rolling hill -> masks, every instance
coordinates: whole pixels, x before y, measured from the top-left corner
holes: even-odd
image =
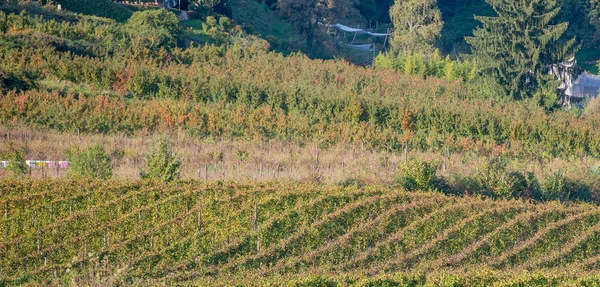
[[[230,280],[246,285],[258,284],[318,286],[375,286],[378,279],[396,283],[392,286],[418,286],[424,284],[455,286],[449,282],[504,282],[543,282],[561,284],[568,282],[599,282],[600,211],[596,206],[586,205],[535,204],[519,201],[496,201],[465,197],[449,197],[436,193],[409,192],[377,186],[324,187],[312,184],[265,183],[259,184],[185,182],[169,185],[152,182],[40,181],[2,179],[0,183],[2,209],[0,247],[1,285],[38,284],[44,282],[50,284],[155,285],[165,281],[175,285],[219,285]],[[414,284],[404,285],[400,280],[408,280]]]

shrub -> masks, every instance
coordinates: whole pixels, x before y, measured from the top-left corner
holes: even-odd
[[[215,17],[213,16],[208,16],[206,19],[206,24],[210,27],[216,27],[217,23],[217,21]]]
[[[170,182],[178,178],[181,165],[181,160],[177,158],[171,150],[169,145],[169,141],[167,137],[161,137],[154,142],[151,153],[146,158],[146,168],[149,170],[146,173],[143,169],[140,174],[142,178],[146,178],[159,179],[164,182]]]
[[[125,31],[129,34],[131,43],[131,48],[135,55],[139,55],[146,49],[152,52],[156,52],[162,48],[170,50],[176,46],[180,31],[179,21],[174,14],[164,9],[154,9],[134,13],[124,27]]]
[[[15,148],[11,145],[9,145],[8,163],[7,170],[11,172],[13,176],[24,176],[27,172],[28,168],[25,162],[24,155],[24,150]]]
[[[0,94],[3,94],[11,90],[21,91],[28,90],[34,87],[34,79],[23,73],[17,74],[0,70]]]
[[[548,201],[558,200],[562,201],[577,200],[588,201],[591,197],[591,193],[588,187],[582,184],[570,181],[563,173],[560,172],[556,173],[550,174],[545,177],[541,188],[541,192],[537,200]]]
[[[539,184],[533,174],[529,173],[526,176],[520,173],[507,170],[506,163],[502,158],[497,157],[495,158],[490,158],[484,168],[479,170],[476,176],[476,180],[481,188],[480,194],[487,196],[506,199],[513,198],[530,198],[539,192]]]
[[[231,26],[231,20],[227,17],[223,16],[219,18],[219,24],[222,28],[226,30],[230,28]]]
[[[222,5],[223,0],[199,0],[198,3],[202,6],[203,6],[207,7],[211,9],[215,9],[219,6]]]
[[[438,180],[436,174],[436,169],[431,163],[419,160],[408,161],[401,169],[400,172],[400,184],[406,189],[410,191],[420,190],[427,191],[434,191],[438,190],[436,184]]]
[[[66,152],[68,160],[71,162],[70,166],[69,175],[75,177],[79,177],[103,179],[109,179],[112,175],[111,159],[107,154],[103,146],[99,144],[97,144],[82,150],[81,149],[73,147]]]

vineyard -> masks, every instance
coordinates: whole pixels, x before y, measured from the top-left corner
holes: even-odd
[[[534,204],[521,201],[496,201],[467,197],[450,197],[435,193],[408,192],[377,186],[322,186],[313,184],[200,182],[191,181],[165,185],[154,182],[41,180],[2,179],[0,183],[0,204],[2,208],[0,250],[0,285],[49,284],[155,285],[170,282],[182,285],[211,285],[228,281],[258,284],[324,286],[347,285],[371,286],[384,282],[416,286],[428,283],[446,286],[465,280],[482,284],[502,280],[506,282],[544,282],[548,284],[578,283],[599,283],[600,209],[591,205]]]

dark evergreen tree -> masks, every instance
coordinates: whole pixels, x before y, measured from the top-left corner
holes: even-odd
[[[493,17],[475,16],[484,25],[474,30],[474,36],[465,38],[471,46],[484,75],[490,76],[506,89],[507,94],[517,99],[531,97],[537,93],[543,93],[547,95],[556,91],[552,88],[556,83],[543,72],[549,65],[561,62],[565,59],[574,55],[578,47],[575,38],[567,40],[561,38],[568,27],[568,23],[552,23],[554,19],[560,10],[555,0],[486,0],[496,12],[497,16]],[[542,101],[547,103],[548,99]]]

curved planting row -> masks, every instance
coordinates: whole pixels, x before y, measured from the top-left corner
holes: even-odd
[[[285,261],[280,261],[274,266],[265,272],[264,274],[297,272],[310,266],[319,266],[328,265],[337,266],[342,262],[353,257],[354,253],[374,245],[379,240],[396,228],[400,228],[407,225],[411,221],[421,216],[435,208],[440,208],[443,204],[447,203],[449,198],[434,194],[418,194],[418,197],[408,202],[396,205],[387,211],[378,215],[359,225],[355,226],[343,235],[333,240],[328,241],[324,243],[318,248],[308,252],[295,256],[288,257]]]
[[[126,285],[133,282],[153,284],[162,279],[181,284],[196,282],[216,282],[230,278],[271,278],[304,274],[356,274],[370,277],[401,273],[424,272],[428,274],[457,270],[487,270],[512,274],[521,270],[552,270],[570,274],[580,271],[593,275],[600,266],[600,209],[589,205],[536,204],[520,201],[497,201],[465,197],[453,197],[435,193],[406,192],[377,186],[357,187],[328,187],[317,185],[276,183],[254,184],[183,182],[171,185],[151,183],[85,183],[50,196],[43,191],[22,193],[44,195],[32,201],[31,210],[24,207],[14,208],[4,221],[0,246],[0,285],[36,284],[50,278],[70,278],[79,282],[92,282],[92,278],[111,278]],[[25,185],[0,183],[0,186],[18,189]],[[29,223],[31,214],[35,214],[35,224]],[[41,214],[52,206],[53,213]],[[6,191],[11,197],[16,191]],[[27,186],[44,185],[38,182]]]

